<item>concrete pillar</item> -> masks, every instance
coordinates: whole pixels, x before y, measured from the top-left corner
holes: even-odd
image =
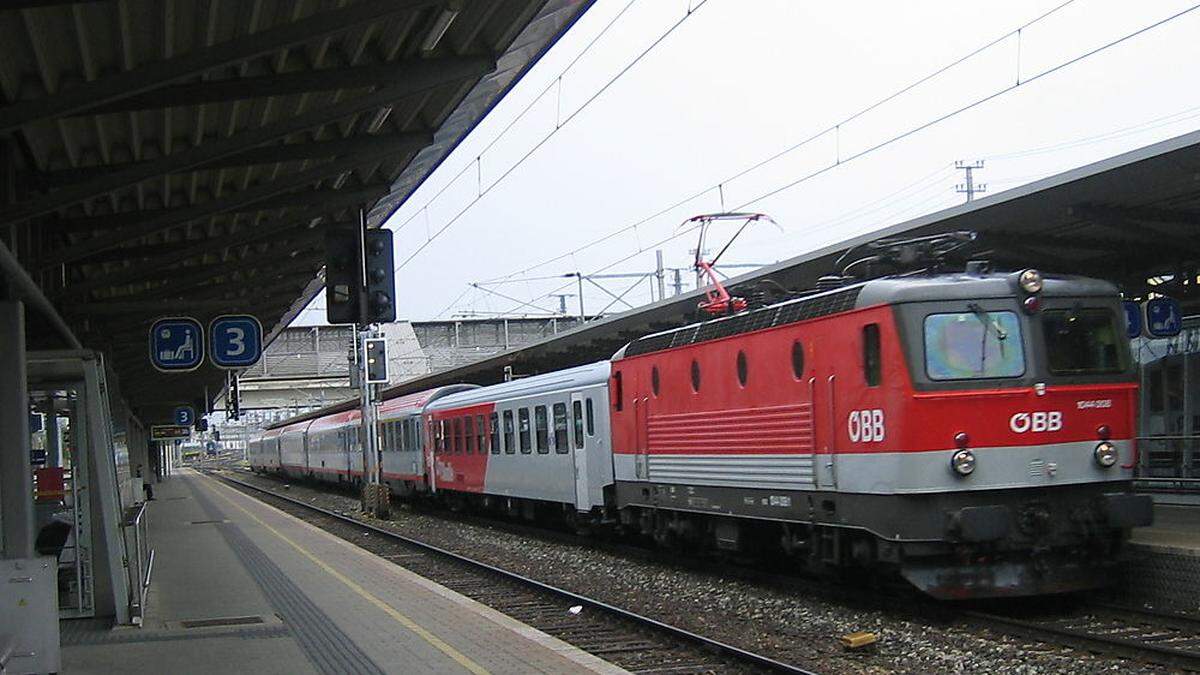
[[[0,304],[0,372],[6,375],[0,379],[0,516],[3,539],[3,558],[33,558],[35,542],[32,472],[30,460],[29,404],[27,384],[24,307],[19,301],[2,300]]]

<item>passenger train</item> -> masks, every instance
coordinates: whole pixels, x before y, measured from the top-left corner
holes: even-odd
[[[459,507],[503,510],[526,518],[561,517],[584,529],[602,528],[679,547],[777,551],[803,566],[852,574],[864,570],[896,572],[923,592],[939,598],[973,598],[1054,593],[1097,587],[1107,582],[1132,527],[1150,524],[1150,498],[1129,492],[1136,451],[1137,385],[1117,289],[1105,281],[968,267],[965,272],[894,275],[854,282],[633,340],[609,360],[489,386],[443,387],[384,402],[379,429],[383,478],[396,495],[435,498]],[[362,475],[358,412],[344,412],[268,430],[249,445],[253,469],[334,482],[356,482]]]

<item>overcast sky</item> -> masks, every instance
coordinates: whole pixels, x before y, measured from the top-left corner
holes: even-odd
[[[687,0],[599,0],[392,218],[398,264],[424,248],[397,271],[399,319],[419,320],[508,312],[540,314],[559,309],[549,292],[575,293],[571,272],[641,273],[654,270],[656,243],[677,233],[683,219],[724,207],[765,212],[781,226],[750,228],[722,259],[728,263],[769,263],[958,203],[956,160],[986,160],[976,177],[993,193],[1200,128],[1200,91],[1193,74],[1200,57],[1200,9],[1041,78],[1035,76],[1127,34],[1190,8],[1191,2],[1077,0],[922,85],[752,172],[727,180],[1061,5],[1063,0],[992,2],[800,2],[793,0],[707,0],[689,15]],[[661,244],[667,267],[690,267],[695,232]],[[1006,93],[876,150],[866,150],[1009,87]],[[593,101],[584,103],[687,14],[687,19]],[[608,306],[611,297],[589,285],[583,302],[589,314]],[[324,323],[323,297],[319,297],[295,324]],[[625,232],[630,225],[708,187],[704,195]],[[650,302],[651,284],[644,282],[625,298],[635,305]],[[733,230],[714,227],[710,239],[718,248]],[[487,287],[516,301],[469,287],[469,283],[503,280]],[[603,280],[618,295],[634,280]],[[427,240],[470,204],[465,213],[431,242]],[[529,150],[549,136],[542,146],[501,179]],[[602,243],[565,255],[598,238],[620,232]],[[578,312],[578,298],[570,297],[567,311]],[[766,199],[755,198],[796,182]],[[611,21],[612,27],[583,52]]]

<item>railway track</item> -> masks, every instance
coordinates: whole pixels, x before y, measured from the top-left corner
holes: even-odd
[[[1200,671],[1200,618],[1163,614],[1113,606],[1091,604],[1064,615],[1060,612],[1020,612],[964,611],[964,617],[997,631],[1047,642],[1056,642],[1080,649],[1110,654],[1185,670]]]
[[[668,675],[698,673],[755,672],[805,674],[813,672],[636,613],[481,562],[471,558],[275,492],[211,470],[204,470],[205,475],[221,480],[304,519],[427,578],[634,673]],[[364,529],[379,537],[363,538]]]

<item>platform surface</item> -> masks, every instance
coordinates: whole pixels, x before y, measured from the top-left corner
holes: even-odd
[[[369,673],[622,673],[618,668],[428,580],[198,473],[186,471],[159,485],[149,508],[150,536],[156,555],[144,626],[108,628],[95,621],[63,621],[63,660],[66,673]]]
[[[1200,506],[1156,503],[1154,510],[1154,523],[1150,527],[1134,529],[1131,538],[1131,543],[1143,547],[1171,549],[1200,556]]]

